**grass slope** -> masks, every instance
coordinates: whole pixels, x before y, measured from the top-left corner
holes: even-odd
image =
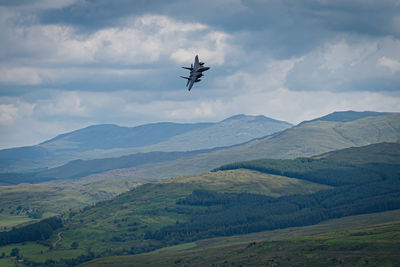
[[[146,251],[164,246],[164,242],[153,240],[144,240],[143,235],[149,230],[154,231],[168,225],[174,224],[178,221],[183,222],[190,217],[182,212],[181,207],[176,203],[177,199],[183,198],[191,194],[194,189],[218,190],[220,192],[245,192],[263,194],[273,196],[279,196],[291,194],[309,194],[329,187],[308,182],[274,175],[269,175],[247,170],[235,170],[226,172],[206,173],[198,175],[173,179],[155,184],[146,184],[110,200],[83,209],[82,212],[72,213],[64,218],[66,226],[62,230],[62,240],[58,242],[56,247],[50,250],[42,246],[37,247],[34,252],[24,252],[25,257],[33,261],[43,262],[47,259],[60,259],[63,252],[76,257],[89,250],[99,255],[103,253],[116,254]],[[79,249],[75,250],[71,249],[72,242],[79,242]],[[53,236],[47,243],[53,243],[57,240],[57,236]]]
[[[88,178],[77,181],[59,182],[51,182],[39,184],[21,184],[13,186],[0,186],[0,231],[8,230],[17,225],[33,221],[39,219],[33,219],[32,216],[28,216],[30,212],[35,211],[41,213],[43,217],[47,217],[62,213],[72,209],[82,208],[93,203],[111,198],[138,185],[136,182],[128,178],[121,178],[115,177],[111,179],[94,179]]]
[[[172,258],[176,257],[182,253],[188,257],[197,253],[204,252],[208,249],[218,250],[228,246],[246,246],[250,243],[301,237],[306,236],[330,232],[363,228],[378,224],[391,224],[400,222],[400,210],[396,210],[381,213],[352,216],[328,221],[312,226],[288,228],[250,234],[227,237],[212,238],[165,248],[146,254],[131,256],[122,256],[101,258],[85,264],[82,266],[125,266],[126,264],[135,265],[138,258],[144,258],[140,261],[147,261],[150,265],[152,258]],[[24,255],[24,259],[42,263],[49,259],[57,260],[69,258],[75,258],[83,254],[87,253],[87,249],[79,248],[73,249],[72,247],[51,249],[48,245],[39,244],[34,242],[27,242],[22,244],[16,244],[0,247],[0,256],[3,252],[7,257],[0,260],[0,266],[8,267],[15,266],[15,257],[9,257],[10,253],[13,248],[18,248],[21,255]],[[58,238],[56,234],[48,243],[54,244]],[[167,252],[168,255],[159,252]],[[178,258],[175,258],[173,266]],[[182,251],[189,249],[188,251]]]
[[[400,229],[400,222],[394,223],[358,228],[358,220],[380,216],[376,214],[372,215],[357,216],[335,220],[324,224],[330,231],[321,234],[314,234],[319,226],[292,228],[290,232],[283,235],[287,239],[268,238],[262,238],[252,235],[239,237],[239,242],[226,239],[219,240],[217,244],[211,240],[204,240],[163,249],[151,253],[128,256],[121,256],[98,259],[81,265],[82,267],[113,266],[261,266],[330,266],[339,264],[343,266],[396,266],[400,264],[400,257],[397,252],[400,248],[398,236]],[[348,229],[340,231],[336,225],[342,225],[347,223]],[[286,230],[278,230],[274,232],[283,232]],[[271,235],[268,231],[262,234]],[[390,212],[394,218],[394,212]]]

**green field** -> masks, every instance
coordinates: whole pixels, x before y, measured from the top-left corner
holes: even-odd
[[[346,266],[400,266],[400,256],[398,252],[400,248],[400,223],[381,224],[368,227],[364,225],[372,220],[379,221],[378,217],[400,219],[400,211],[350,217],[331,221],[315,226],[294,228],[254,234],[246,236],[238,236],[231,238],[224,238],[205,240],[164,249],[150,253],[138,255],[110,257],[101,259],[97,259],[81,265],[86,267],[107,266],[247,266],[331,266],[335,265]],[[331,229],[336,231],[316,234],[320,231],[327,231]]]
[[[124,192],[138,185],[137,181],[126,178],[117,178],[111,177],[98,179],[90,178],[73,181],[51,182],[39,184],[21,184],[13,186],[0,186],[0,231],[7,230],[14,226],[29,222],[36,220],[28,215],[28,211],[39,210],[44,218],[60,214],[69,210],[81,208],[99,201],[105,200]]]

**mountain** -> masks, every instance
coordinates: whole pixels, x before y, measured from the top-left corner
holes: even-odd
[[[307,123],[315,121],[330,121],[343,122],[347,122],[356,120],[367,117],[380,116],[384,116],[393,114],[395,113],[384,112],[380,112],[366,111],[362,112],[352,111],[337,111],[339,112],[334,112],[322,117],[307,121],[302,122],[301,124]]]
[[[0,181],[4,184],[26,182],[34,183],[57,179],[74,179],[115,169],[130,169],[125,174],[139,181],[144,178],[158,179],[186,175],[191,175],[207,171],[229,163],[262,158],[289,159],[298,157],[311,156],[339,149],[362,146],[370,144],[385,142],[395,142],[400,140],[400,113],[381,116],[374,116],[346,122],[326,121],[315,121],[301,124],[269,136],[252,140],[242,144],[226,147],[186,152],[155,152],[139,153],[120,157],[89,160],[76,160],[55,168],[30,174],[0,174]],[[219,124],[202,129],[194,132],[203,132],[220,127],[228,128],[228,125],[234,125],[242,120],[249,120],[248,117],[236,117],[223,121]],[[195,134],[190,132],[182,135]],[[251,123],[243,123],[248,126]]]
[[[85,151],[97,149],[129,148],[146,146],[156,144],[172,137],[178,135],[191,131],[197,130],[211,126],[213,123],[182,124],[165,122],[167,123],[160,123],[148,124],[135,127],[121,127],[116,125],[108,124],[97,125],[91,126],[68,133],[60,135],[50,140],[43,142],[39,146],[51,151],[69,150],[78,151]]]
[[[63,134],[35,146],[0,150],[0,172],[26,172],[55,167],[77,159],[93,159],[122,156],[140,152],[163,151],[184,151],[204,149],[215,147],[228,146],[248,141],[254,138],[265,136],[291,127],[289,123],[268,118],[264,116],[256,116],[238,115],[216,123],[172,123],[168,122],[148,124],[135,127],[122,127],[110,124],[96,125]]]
[[[239,145],[200,154],[192,157],[184,158],[148,165],[143,165],[136,170],[135,177],[143,177],[164,178],[185,175],[189,175],[210,170],[229,163],[263,158],[284,159],[290,159],[301,157],[312,156],[335,150],[353,147],[363,146],[376,143],[389,142],[397,142],[400,138],[400,113],[388,115],[367,117],[347,122],[315,121],[299,125],[285,130],[267,137],[261,138]]]
[[[253,139],[266,136],[283,130],[294,126],[286,122],[276,120],[263,116],[250,116],[241,114],[229,118],[205,128],[200,129],[197,131],[192,131],[172,137],[165,141],[146,148],[146,151],[185,151],[211,148],[229,146],[242,143]]]

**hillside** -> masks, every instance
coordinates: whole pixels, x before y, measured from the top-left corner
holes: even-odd
[[[380,116],[384,116],[393,114],[395,113],[384,112],[380,112],[366,111],[362,112],[350,111],[341,111],[337,112],[334,112],[325,116],[320,117],[312,120],[302,122],[301,124],[307,123],[315,121],[327,121],[346,122],[353,121],[367,117]]]
[[[15,226],[52,216],[61,214],[71,209],[83,208],[96,202],[105,200],[122,193],[139,185],[138,183],[131,179],[123,177],[119,177],[115,174],[109,174],[113,179],[93,179],[89,178],[72,181],[60,182],[50,182],[38,184],[29,184],[23,183],[13,186],[0,186],[0,231],[4,231],[9,230]]]
[[[189,196],[195,189],[212,190],[234,194],[246,192],[267,197],[279,197],[294,194],[309,194],[329,187],[295,179],[288,179],[284,177],[273,175],[266,175],[246,170],[236,170],[217,173],[206,173],[199,175],[173,179],[155,184],[146,184],[110,200],[101,202],[83,209],[79,212],[75,211],[64,216],[65,227],[61,231],[63,237],[55,249],[49,250],[44,245],[34,245],[41,249],[33,249],[34,254],[24,253],[25,257],[37,262],[39,259],[52,258],[60,259],[58,255],[70,255],[74,258],[86,252],[88,248],[96,254],[109,252],[119,254],[123,250],[140,252],[159,248],[171,243],[160,240],[142,239],[145,235],[166,226],[186,221],[190,218],[190,211],[178,204],[176,200]],[[71,251],[70,246],[74,242],[79,243],[79,249]],[[46,244],[53,242],[58,238],[54,237]],[[46,251],[41,255],[39,251]]]
[[[244,242],[233,244],[214,246],[209,246],[198,248],[196,243],[190,243],[165,249],[158,252],[136,255],[101,258],[81,265],[82,267],[113,266],[207,266],[211,263],[215,266],[258,266],[262,264],[266,266],[329,266],[336,265],[353,267],[354,266],[396,266],[400,265],[400,259],[397,252],[400,248],[397,236],[400,229],[400,223],[384,225],[378,225],[357,229],[338,232],[333,232],[296,238],[273,240],[268,239]]]
[[[264,116],[254,116],[238,115],[216,123],[157,123],[141,125],[136,127],[124,127],[108,124],[91,126],[71,132],[63,134],[35,146],[0,150],[0,172],[32,171],[55,167],[76,159],[94,159],[110,157],[117,157],[140,152],[161,151],[183,151],[205,149],[214,147],[227,146],[245,142],[255,138],[262,137],[285,129],[293,125],[286,122],[271,119]]]
[[[333,186],[355,184],[363,185],[367,182],[379,181],[385,179],[396,181],[396,178],[400,177],[400,143],[380,143],[361,147],[344,149],[326,153],[309,158],[299,158],[291,160],[261,159],[257,160],[233,163],[216,168],[215,171],[242,169],[256,170],[264,173],[284,175],[290,177],[297,178]]]
[[[368,117],[348,122],[335,122],[317,121],[304,124],[290,128],[276,134],[239,145],[231,147],[197,155],[193,157],[179,159],[171,161],[148,165],[143,165],[137,169],[134,177],[147,177],[162,178],[193,174],[211,170],[225,164],[236,162],[262,158],[285,159],[292,159],[298,157],[304,157],[316,155],[335,150],[384,142],[397,142],[400,138],[400,114],[395,114],[391,115]]]
[[[170,179],[157,183],[143,185],[116,197],[68,214],[63,217],[62,240],[58,241],[56,248],[49,250],[44,249],[43,254],[38,254],[41,249],[37,249],[26,257],[36,262],[51,258],[60,260],[59,255],[67,255],[79,262],[86,261],[94,257],[126,254],[136,254],[168,246],[182,244],[208,238],[254,233],[263,231],[311,225],[334,218],[400,209],[400,162],[396,162],[400,154],[397,143],[384,143],[358,148],[350,152],[357,158],[343,166],[339,164],[340,155],[348,155],[350,150],[337,151],[311,158],[304,158],[292,160],[273,160],[275,173],[268,173],[264,170],[235,169],[206,173],[199,175]],[[79,242],[79,248],[71,250],[72,242]],[[53,235],[51,239],[45,242],[55,242],[57,236]],[[388,147],[392,147],[387,154],[383,153]],[[264,159],[257,164],[265,164]],[[78,258],[82,253],[87,256]]]

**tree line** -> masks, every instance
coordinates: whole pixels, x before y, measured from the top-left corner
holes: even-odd
[[[58,217],[51,217],[22,227],[14,228],[10,231],[6,232],[0,232],[0,246],[16,243],[31,241],[46,240],[52,235],[53,231],[63,226],[62,220]]]

